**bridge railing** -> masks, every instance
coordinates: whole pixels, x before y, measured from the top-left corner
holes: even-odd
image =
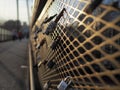
[[[118,6],[119,0],[111,4],[112,0],[48,0],[42,12],[33,26],[31,30],[30,36],[31,38],[34,61],[35,61],[38,67],[39,80],[44,88],[46,87],[50,90],[56,90],[61,84],[65,78],[71,76],[73,85],[71,84],[72,89],[66,89],[68,90],[120,90],[120,7]],[[34,12],[38,13],[39,11],[37,7]],[[34,14],[33,17],[37,18],[36,14]],[[64,10],[67,12],[59,13]],[[40,0],[34,0],[37,2]],[[57,14],[59,14],[55,17],[53,17]],[[62,17],[59,19],[60,15]],[[65,89],[60,89],[63,90],[67,90]]]
[[[12,40],[12,32],[8,30],[1,28],[0,29],[0,42],[5,41]]]

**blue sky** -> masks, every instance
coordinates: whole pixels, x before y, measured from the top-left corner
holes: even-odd
[[[0,0],[0,22],[6,21],[10,19],[16,20],[17,18],[17,11],[16,4],[16,0]],[[24,21],[28,23],[27,11],[26,4],[26,0],[19,0],[19,18],[23,23]],[[32,8],[33,0],[28,0],[29,2],[29,7],[30,11],[29,9],[31,15],[31,12]]]

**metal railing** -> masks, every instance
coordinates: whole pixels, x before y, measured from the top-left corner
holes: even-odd
[[[73,83],[73,87],[77,90],[119,90],[120,88],[120,13],[119,9],[113,6],[109,5],[101,4],[91,13],[87,13],[85,10],[89,5],[91,0],[54,0],[52,4],[51,4],[43,15],[38,21],[36,25],[44,31],[37,34],[37,39],[33,38],[36,33],[34,33],[37,29],[33,28],[31,33],[32,41],[31,39],[32,44],[32,48],[34,52],[34,56],[36,60],[36,62],[42,62],[42,63],[39,68],[40,74],[39,72],[39,76],[43,85],[47,83],[45,82],[51,81],[50,90],[55,90],[62,79],[63,79],[68,76],[71,76],[75,82]],[[64,18],[61,18],[57,25],[56,29],[50,35],[46,35],[42,33],[43,32],[44,32],[49,24],[49,21],[46,25],[42,25],[39,23],[43,22],[46,17],[49,16],[57,14],[63,9],[61,8],[66,8],[66,10],[68,14],[64,13]],[[55,41],[57,36],[61,36],[59,42],[56,46],[54,50],[49,47],[50,46],[52,41]],[[43,39],[44,38],[46,38],[46,43],[38,49],[36,48],[37,44],[38,46]],[[55,63],[55,67],[51,68],[53,69],[48,68],[48,64],[51,60]],[[93,0],[96,1],[98,0]]]
[[[12,32],[2,28],[0,28],[0,42],[10,40],[12,39]]]
[[[35,90],[34,78],[33,69],[33,63],[31,50],[31,45],[29,43],[29,78],[30,90]]]

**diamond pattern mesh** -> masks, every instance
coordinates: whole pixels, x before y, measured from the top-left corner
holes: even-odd
[[[56,29],[50,36],[44,35],[41,33],[39,33],[39,37],[36,42],[32,41],[35,43],[39,43],[42,39],[44,36],[47,40],[47,43],[46,43],[42,46],[40,50],[36,50],[33,46],[33,51],[34,49],[36,53],[34,54],[36,59],[39,55],[42,59],[35,61],[38,62],[43,61],[41,62],[47,61],[39,67],[39,78],[43,85],[44,85],[49,79],[51,83],[50,90],[55,90],[57,86],[60,82],[63,79],[67,76],[71,76],[73,79],[73,90],[119,90],[120,86],[120,11],[112,6],[108,6],[101,4],[91,13],[93,14],[88,14],[84,12],[85,8],[89,5],[90,1],[91,0],[54,0],[43,17],[44,18],[48,15],[59,13],[62,9],[62,8],[66,8],[68,13],[68,14],[64,13],[64,18],[61,18],[58,24]],[[59,42],[53,50],[49,47],[49,46],[53,40],[54,41],[57,36],[61,36]],[[47,63],[51,60],[55,61],[55,66],[51,69],[48,68],[46,62]],[[43,29],[44,31],[47,26],[48,25],[44,25]]]

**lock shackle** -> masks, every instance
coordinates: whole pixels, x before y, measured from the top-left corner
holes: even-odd
[[[69,86],[72,81],[72,77],[70,76],[68,76],[63,80],[66,81],[69,79],[69,80],[68,84]]]

